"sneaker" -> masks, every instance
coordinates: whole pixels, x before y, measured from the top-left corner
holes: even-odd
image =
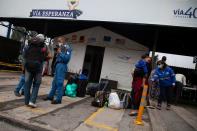
[[[20,97],[21,96],[19,92],[15,91],[14,92],[15,96]]]
[[[167,104],[166,110],[170,110],[170,107],[172,106],[168,105]]]
[[[33,108],[36,108],[37,106],[37,105],[31,102],[29,102],[29,106]]]
[[[51,104],[60,104],[62,103],[55,100],[52,100]]]
[[[159,110],[161,110],[161,105],[159,103],[157,106],[158,111]]]

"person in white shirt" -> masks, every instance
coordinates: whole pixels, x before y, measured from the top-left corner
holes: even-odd
[[[175,103],[176,105],[178,101],[181,93],[182,91],[183,86],[187,85],[186,84],[186,77],[182,74],[176,74],[175,78],[176,76],[176,87],[175,85],[176,93]]]
[[[186,77],[182,74],[176,74],[176,81],[179,82],[180,82],[184,85],[186,85]]]

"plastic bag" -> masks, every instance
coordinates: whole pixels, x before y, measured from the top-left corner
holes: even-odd
[[[115,91],[114,93],[110,93],[109,98],[108,108],[109,107],[115,109],[120,109],[120,107],[121,109],[120,100],[117,93]]]
[[[66,87],[65,95],[71,97],[76,97],[77,91],[76,92],[77,86],[78,85],[74,83],[72,84],[68,84]]]

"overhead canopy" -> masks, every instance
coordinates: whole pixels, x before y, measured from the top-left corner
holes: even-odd
[[[112,31],[120,34],[147,46],[152,49],[154,43],[157,43],[157,51],[162,52],[192,56],[196,56],[197,54],[195,46],[196,42],[197,26],[197,0],[124,0],[83,0],[60,0],[56,1],[52,0],[1,0],[0,5],[0,20],[4,20],[9,21],[15,25],[25,27],[29,30],[34,30],[40,33],[43,33],[50,37],[54,37],[65,34],[95,26],[102,26]],[[158,32],[158,41],[155,42],[156,38],[155,32]]]
[[[156,30],[157,31],[159,32],[157,44],[157,51],[160,52],[176,54],[192,56],[196,56],[197,52],[195,47],[196,41],[197,28],[188,28],[182,27],[164,26],[150,25],[134,24],[129,24],[123,23],[107,22],[83,21],[61,20],[55,20],[33,19],[23,19],[11,18],[8,18],[4,19],[0,19],[0,20],[4,20],[9,21],[15,25],[17,26],[21,26],[25,27],[29,30],[39,31],[37,32],[41,33],[45,32],[47,36],[52,37],[52,38],[58,36],[66,34],[80,30],[96,26],[101,26],[110,30],[116,33],[120,34],[146,46],[150,48],[150,51],[152,48],[154,43]],[[46,28],[46,32],[45,31]]]

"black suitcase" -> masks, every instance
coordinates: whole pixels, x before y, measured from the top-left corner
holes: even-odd
[[[87,80],[79,80],[77,84],[78,85],[77,92],[77,97],[85,97],[86,93],[86,89],[88,82]]]
[[[96,92],[99,91],[100,85],[99,83],[89,83],[87,86],[87,94],[93,97],[95,97]]]

